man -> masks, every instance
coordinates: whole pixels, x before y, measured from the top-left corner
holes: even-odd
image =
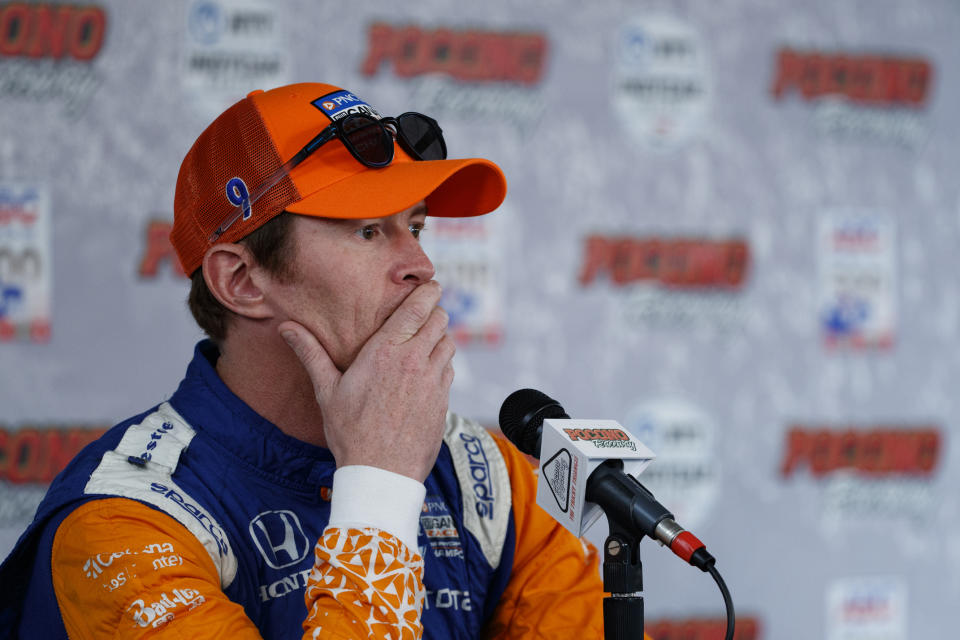
[[[186,273],[192,274],[190,310],[211,339],[200,343],[179,388],[168,401],[118,425],[81,453],[54,482],[33,523],[0,571],[1,628],[29,638],[137,638],[155,633],[187,638],[328,638],[600,637],[602,597],[595,551],[568,534],[535,505],[535,481],[530,467],[514,448],[447,410],[454,351],[433,268],[417,241],[427,216],[476,216],[495,209],[505,196],[506,183],[497,165],[482,159],[449,160],[438,123],[417,113],[384,118],[354,94],[326,84],[298,84],[249,95],[221,115],[200,136],[180,167],[171,239]]]

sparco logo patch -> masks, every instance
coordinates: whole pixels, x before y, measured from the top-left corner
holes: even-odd
[[[311,545],[295,512],[287,510],[261,512],[250,522],[249,532],[258,549],[268,565],[276,570],[300,563],[307,555]]]
[[[493,504],[495,497],[490,477],[490,469],[487,457],[481,442],[475,437],[465,434],[460,434],[464,449],[468,456],[473,492],[477,500],[476,511],[481,518],[492,520],[494,515]]]
[[[220,555],[224,556],[230,553],[229,546],[223,533],[204,510],[188,501],[177,491],[157,482],[153,482],[150,486],[151,491],[155,492],[167,499],[197,520],[204,529],[209,532],[216,542]]]

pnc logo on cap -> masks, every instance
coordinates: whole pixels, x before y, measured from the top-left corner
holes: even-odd
[[[381,116],[370,105],[349,91],[341,90],[322,96],[310,103],[333,120],[338,120],[352,114],[367,114],[378,118]]]

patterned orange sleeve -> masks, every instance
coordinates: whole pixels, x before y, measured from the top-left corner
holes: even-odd
[[[377,529],[331,528],[326,530],[315,548],[315,565],[308,582],[305,598],[308,614],[304,622],[305,638],[319,638],[354,639],[381,638],[393,640],[419,640],[423,634],[421,615],[424,597],[423,561],[420,555],[400,542],[398,538]]]
[[[250,640],[262,638],[240,605],[229,600],[221,590],[218,573],[208,553],[197,539],[174,519],[138,502],[122,498],[110,498],[85,503],[72,512],[60,525],[54,538],[52,553],[52,581],[67,634],[74,639],[115,638],[124,640],[156,637],[203,640],[230,636],[234,640]]]

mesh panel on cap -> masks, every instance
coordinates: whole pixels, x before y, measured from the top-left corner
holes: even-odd
[[[209,245],[208,238],[236,209],[226,197],[226,184],[234,177],[242,178],[250,192],[258,188],[283,162],[263,123],[261,116],[249,99],[244,99],[229,108],[204,131],[184,159],[178,181],[175,199],[175,219],[171,239],[186,273],[190,274],[199,266]],[[224,242],[234,242],[247,235],[283,210],[286,205],[301,198],[290,177],[286,176],[253,204],[251,219],[237,220],[219,239]]]

